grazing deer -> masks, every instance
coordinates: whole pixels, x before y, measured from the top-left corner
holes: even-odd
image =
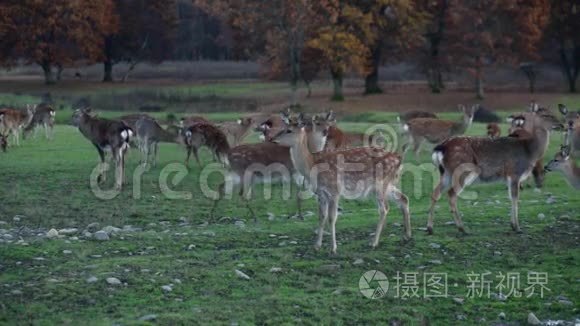
[[[143,116],[136,121],[135,125],[135,129],[136,136],[139,140],[139,149],[141,153],[141,164],[153,163],[151,164],[156,167],[159,142],[175,143],[180,144],[184,144],[183,137],[179,128],[176,130],[173,128],[163,129],[155,119]]]
[[[403,126],[404,132],[408,133],[409,141],[407,144],[403,145],[403,151],[406,151],[410,143],[412,143],[417,162],[419,161],[419,154],[421,145],[425,139],[432,144],[438,144],[451,137],[464,134],[471,124],[472,123],[474,114],[478,106],[474,105],[469,111],[464,105],[459,105],[459,109],[463,112],[462,118],[458,121],[442,120],[431,118],[416,118],[407,122]]]
[[[244,141],[243,140],[247,137],[254,127],[255,121],[250,117],[249,117],[239,119],[235,122],[226,122],[217,124],[218,127],[223,131],[227,138],[230,146],[236,146]]]
[[[487,126],[487,136],[492,139],[499,138],[501,135],[501,130],[498,124],[496,123],[489,123]]]
[[[46,139],[51,140],[53,137],[53,130],[55,122],[56,111],[52,107],[48,105],[41,105],[35,110],[31,120],[28,124],[23,131],[23,139],[25,139],[30,132],[34,130],[34,137],[36,138],[38,127],[43,126],[45,131],[45,135]]]
[[[379,220],[372,246],[377,247],[381,232],[385,223],[388,210],[387,196],[396,201],[403,212],[405,228],[405,237],[411,238],[410,218],[407,197],[400,191],[396,187],[402,168],[402,159],[399,154],[387,152],[379,148],[357,148],[338,151],[327,151],[319,153],[310,153],[307,144],[307,136],[304,124],[292,124],[285,118],[286,128],[273,137],[273,141],[290,147],[290,154],[295,167],[309,182],[313,192],[317,194],[319,210],[319,224],[318,237],[315,248],[320,249],[325,226],[329,218],[332,241],[332,254],[337,252],[336,233],[337,213],[340,197],[352,197],[359,198],[375,191],[379,210]]]
[[[75,110],[72,117],[72,122],[79,130],[97,149],[101,162],[101,168],[97,180],[99,183],[105,181],[106,175],[104,170],[105,160],[105,151],[111,151],[116,168],[116,181],[115,185],[117,189],[121,189],[124,181],[124,173],[125,155],[134,132],[125,122],[121,121],[105,119],[91,116],[91,112],[90,108],[84,108]]]
[[[567,131],[567,140],[564,142],[570,146],[570,153],[573,157],[577,157],[580,152],[580,110],[575,112],[569,111],[567,107],[563,104],[559,104],[559,112],[563,115],[567,125],[572,126],[572,130]]]
[[[520,185],[531,173],[535,163],[544,153],[549,143],[549,135],[554,124],[537,114],[531,114],[516,117],[517,123],[521,125],[528,123],[533,127],[530,137],[503,137],[492,139],[480,137],[453,137],[435,147],[432,157],[434,163],[438,168],[441,174],[439,182],[433,191],[427,226],[428,234],[433,234],[433,217],[435,205],[440,198],[442,191],[448,190],[449,203],[456,225],[461,232],[465,233],[464,226],[457,207],[457,200],[459,195],[465,187],[476,181],[487,183],[506,181],[512,205],[511,214],[511,226],[514,231],[521,232],[518,219],[518,205]]]
[[[196,123],[184,129],[185,143],[188,149],[186,161],[187,166],[192,151],[197,162],[201,165],[197,151],[201,146],[205,146],[209,148],[216,159],[221,163],[225,165],[227,164],[227,154],[230,148],[226,135],[216,126],[212,124],[202,123]]]
[[[33,117],[36,106],[27,105],[26,110],[19,110],[8,108],[0,109],[0,123],[1,121],[0,129],[7,135],[12,134],[13,139],[16,146],[20,145],[19,139],[21,130],[30,123]]]

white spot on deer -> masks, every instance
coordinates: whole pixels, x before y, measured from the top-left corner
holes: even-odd
[[[259,138],[261,141],[265,141],[266,138],[264,134],[260,134]]]
[[[242,124],[242,120],[240,118],[239,120],[238,118],[237,123],[241,125]]]
[[[432,155],[432,160],[434,165],[438,166],[442,165],[442,164],[444,157],[443,153],[440,151],[434,151]]]
[[[192,133],[189,129],[188,131],[186,131],[185,135],[187,136],[185,137],[189,137],[188,138],[192,136]]]
[[[124,138],[122,139],[126,141],[129,137],[129,135],[128,130],[124,130],[122,131],[121,132],[121,137]]]
[[[409,131],[409,125],[408,124],[404,124],[403,126],[403,130],[405,131]]]

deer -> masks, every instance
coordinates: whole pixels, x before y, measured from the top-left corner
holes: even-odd
[[[556,153],[554,157],[545,167],[545,172],[557,171],[561,172],[570,186],[577,190],[580,190],[580,167],[577,166],[573,158],[570,157],[570,146],[562,146],[560,150]]]
[[[284,181],[299,180],[299,176],[294,168],[290,157],[289,148],[270,142],[251,144],[243,144],[232,148],[227,141],[227,137],[219,127],[209,124],[198,123],[186,128],[184,132],[185,142],[190,143],[194,142],[208,146],[214,154],[228,169],[227,179],[232,181],[240,190],[239,194],[245,201],[247,209],[257,222],[257,218],[249,202],[252,186],[260,181],[264,181],[275,174],[279,175]],[[214,202],[210,212],[210,218],[213,219],[218,203],[225,193],[226,180],[218,186],[218,195]],[[297,190],[296,197],[299,217],[302,217],[301,206],[301,199]]]
[[[30,132],[34,131],[34,137],[35,139],[39,127],[44,127],[45,135],[47,140],[53,140],[53,132],[55,121],[56,111],[49,105],[40,105],[35,110],[31,120],[26,126],[23,130],[23,139],[25,139]]]
[[[237,120],[236,122],[225,122],[217,124],[217,125],[224,133],[227,136],[229,144],[232,146],[236,146],[241,143],[250,133],[254,127],[255,123],[254,119],[250,117],[246,117]]]
[[[72,116],[72,124],[77,126],[82,135],[92,143],[96,148],[100,158],[101,164],[97,178],[98,183],[106,181],[105,166],[105,152],[110,151],[115,163],[115,188],[120,190],[124,182],[124,173],[125,155],[134,132],[125,122],[95,117],[91,115],[92,110],[89,108],[76,109]]]
[[[458,121],[443,120],[431,118],[416,118],[409,121],[403,125],[403,131],[408,134],[409,141],[403,147],[403,152],[406,152],[410,143],[412,143],[417,162],[419,162],[419,156],[421,145],[425,139],[432,144],[438,144],[451,137],[464,134],[472,123],[475,112],[477,108],[477,105],[472,106],[469,111],[464,105],[459,105],[458,108],[463,114],[460,120]]]
[[[185,117],[182,117],[180,120],[180,126],[183,127],[187,127],[197,123],[203,123],[210,124],[211,122],[205,118],[201,116],[189,116]]]
[[[558,104],[559,110],[567,124],[572,126],[572,130],[568,130],[566,134],[567,138],[565,142],[570,148],[570,154],[574,157],[578,157],[578,154],[580,154],[580,110],[573,112],[568,110],[567,106],[563,104]]]
[[[7,134],[5,135],[11,134],[13,138],[15,146],[20,146],[20,133],[22,129],[28,125],[31,121],[33,117],[36,106],[27,105],[26,110],[20,110],[9,108],[0,109],[0,119],[1,123],[0,128]]]
[[[318,118],[318,116],[314,115],[311,120],[306,118],[303,113],[300,113],[297,118],[296,122],[300,121],[305,124],[307,135],[308,148],[313,153],[324,151],[327,141],[328,129],[332,126],[327,120]],[[260,130],[262,134],[260,138],[266,141],[271,141],[272,137],[282,129],[278,128],[276,129],[264,128]],[[285,111],[280,114],[284,117],[284,119],[292,120],[290,111]]]
[[[7,135],[0,133],[0,149],[5,153],[6,153],[8,144],[7,137]]]
[[[226,166],[227,162],[227,154],[230,149],[230,146],[228,142],[227,137],[220,128],[210,123],[195,123],[184,129],[184,133],[185,143],[188,149],[186,161],[187,166],[192,151],[197,161],[201,166],[197,151],[202,145],[208,147],[216,160]]]
[[[496,123],[489,123],[487,126],[487,136],[492,139],[495,139],[500,137],[501,135],[501,130],[498,124]]]
[[[467,234],[457,207],[457,199],[461,192],[468,186],[476,181],[484,183],[506,182],[511,202],[511,227],[516,233],[521,233],[518,217],[518,206],[520,186],[523,181],[529,177],[538,159],[543,156],[549,143],[550,132],[554,127],[553,122],[546,119],[539,112],[515,117],[513,118],[520,125],[528,124],[532,127],[529,137],[501,137],[494,139],[479,137],[473,137],[459,136],[450,138],[434,148],[432,158],[434,165],[439,169],[440,179],[431,196],[431,205],[429,211],[427,229],[428,234],[433,234],[433,221],[435,205],[440,198],[442,191],[448,190],[449,203],[456,226],[461,233]]]
[[[326,135],[326,144],[323,150],[329,151],[359,147],[364,146],[370,146],[375,143],[377,135],[368,135],[364,133],[354,132],[345,132],[336,126],[336,118],[333,111],[329,111],[325,117],[317,116],[312,117],[314,125],[324,124],[327,130]]]
[[[379,212],[379,221],[377,225],[374,240],[370,243],[374,249],[378,246],[380,235],[385,224],[388,211],[387,197],[397,202],[403,214],[405,229],[404,239],[409,239],[411,235],[410,217],[408,203],[408,199],[396,186],[402,170],[402,158],[398,153],[388,152],[380,148],[372,147],[365,147],[334,151],[325,151],[318,153],[311,153],[308,148],[305,124],[300,122],[293,124],[283,116],[286,128],[273,137],[272,141],[282,145],[290,147],[290,155],[295,168],[307,179],[312,191],[317,195],[319,214],[319,221],[318,236],[315,245],[316,251],[321,249],[324,231],[324,227],[329,219],[332,240],[331,253],[337,254],[336,231],[337,215],[339,200],[343,197],[353,197],[360,198],[374,191],[376,196]]]
[[[175,143],[180,144],[185,144],[181,133],[181,129],[174,130],[174,128],[163,129],[155,119],[145,116],[141,116],[135,123],[135,129],[136,136],[139,140],[139,149],[141,153],[141,164],[146,165],[151,162],[155,168],[157,161],[157,157],[159,142]]]

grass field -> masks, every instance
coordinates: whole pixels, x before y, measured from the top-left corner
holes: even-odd
[[[181,163],[185,155],[183,149],[171,143],[160,147],[160,164],[142,176],[140,199],[134,197],[132,179],[120,195],[110,200],[97,199],[89,187],[89,175],[97,162],[97,152],[72,126],[59,125],[53,142],[42,139],[28,140],[0,155],[0,240],[0,324],[124,325],[154,323],[163,325],[220,324],[403,324],[407,325],[496,324],[524,325],[531,311],[541,320],[565,320],[571,322],[580,317],[580,198],[557,173],[548,174],[544,190],[537,192],[528,187],[522,192],[520,218],[523,234],[514,234],[509,227],[510,204],[505,184],[471,186],[473,198],[460,200],[459,206],[471,236],[461,236],[451,221],[446,198],[442,198],[436,212],[435,235],[429,236],[424,232],[432,182],[429,150],[423,151],[422,160],[427,168],[419,181],[409,173],[403,175],[402,188],[409,196],[414,240],[402,243],[401,213],[392,205],[379,247],[372,251],[368,245],[378,219],[374,200],[341,201],[342,212],[337,225],[338,255],[330,255],[329,236],[325,237],[322,250],[318,253],[312,247],[318,222],[314,198],[305,202],[306,220],[286,217],[295,213],[295,201],[280,199],[281,185],[275,185],[272,200],[261,199],[261,187],[255,188],[252,206],[258,215],[258,223],[253,223],[240,199],[222,200],[218,210],[219,222],[208,224],[208,214],[212,201],[201,195],[199,180],[201,169],[194,163],[185,178],[171,189],[192,192],[192,199],[170,199],[164,196],[159,184],[160,173],[169,163]],[[375,300],[365,298],[359,290],[359,279],[368,270],[381,270],[388,278],[390,286],[386,296]],[[447,274],[448,296],[440,298],[425,298],[423,290],[425,272]],[[404,287],[396,296],[396,273],[417,273],[419,297],[404,297]],[[523,297],[498,295],[499,274],[520,273],[520,284],[515,286]],[[468,296],[471,273],[489,273],[490,291],[475,297]],[[120,232],[112,232],[110,241],[97,241],[83,234],[88,225],[97,222],[100,228],[111,226],[121,228]],[[542,298],[537,292],[530,297],[528,273],[547,273],[549,278]],[[51,239],[44,235],[51,229],[76,228],[79,232]],[[138,152],[131,150],[127,169],[130,177],[138,164]],[[353,122],[340,125],[346,129],[364,130],[370,123]],[[548,157],[552,156],[561,141],[560,135],[553,135]],[[394,121],[394,115],[383,113],[368,120]],[[469,134],[484,134],[485,125],[474,124]],[[105,279],[116,277],[122,284],[110,285]],[[245,272],[249,279],[240,278],[234,270]],[[406,165],[409,169],[415,162],[409,155]],[[204,151],[203,160],[208,164],[211,155]]]

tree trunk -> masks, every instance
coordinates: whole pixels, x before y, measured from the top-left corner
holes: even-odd
[[[46,61],[45,61],[41,64],[42,70],[43,68],[45,83],[46,85],[50,85],[55,84],[54,73],[53,75],[52,67],[50,63]]]
[[[566,53],[566,49],[563,42],[560,47],[560,57],[563,71],[566,77],[568,85],[568,89],[570,93],[574,93],[577,91],[576,84],[577,79],[580,72],[580,46],[574,46],[572,53],[572,58],[569,60]]]
[[[104,73],[103,82],[113,82],[113,64],[111,60],[106,60],[103,62],[104,68]]]
[[[343,91],[343,77],[341,72],[332,70],[331,68],[331,73],[333,81],[333,95],[331,98],[332,101],[342,101],[344,100]]]
[[[380,88],[378,83],[379,79],[379,67],[381,62],[382,46],[382,42],[377,41],[372,51],[371,56],[371,72],[366,76],[365,81],[365,90],[364,95],[374,94],[378,94],[383,93],[383,90]]]
[[[57,82],[61,81],[62,73],[64,69],[62,65],[58,64],[56,65],[57,69],[56,76],[56,80]]]
[[[483,99],[484,97],[484,90],[483,71],[483,67],[482,58],[477,56],[476,61],[475,73],[476,91],[476,98],[479,99]]]

